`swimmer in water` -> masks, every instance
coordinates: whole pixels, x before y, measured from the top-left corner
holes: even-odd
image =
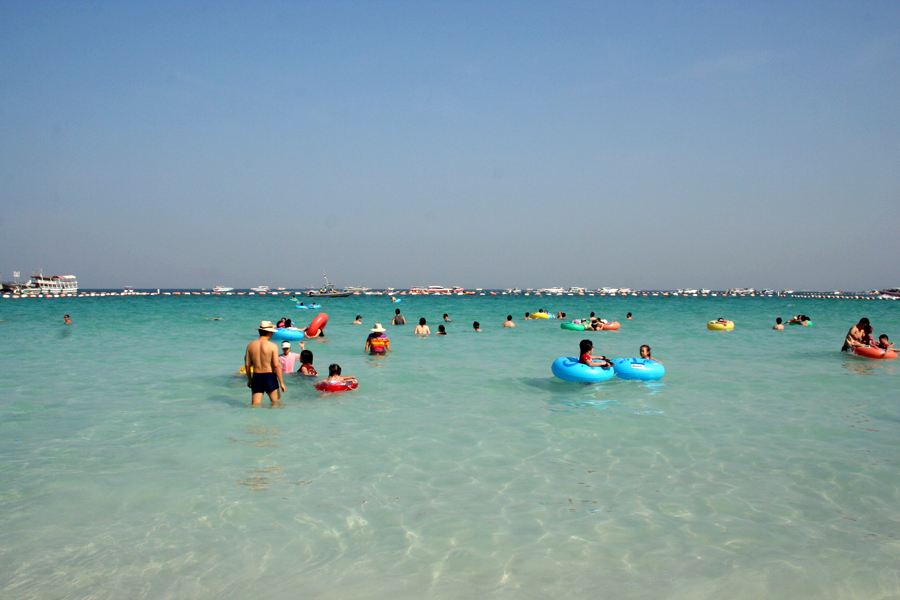
[[[446,312],[443,315],[443,320],[446,322],[451,322],[451,320]]]
[[[474,321],[473,326],[474,330],[477,332],[482,332],[482,329],[480,328],[480,324],[478,321]]]
[[[592,367],[601,367],[605,368],[612,367],[613,363],[604,356],[593,356],[591,353],[593,349],[593,345],[592,341],[588,339],[585,339],[580,342],[580,354],[579,363]]]
[[[72,323],[68,314],[67,314],[65,315],[64,316],[64,324],[68,325],[72,324]]]
[[[443,324],[442,324],[438,326],[438,330],[437,335],[448,335]]]
[[[313,355],[312,351],[304,349],[300,354],[301,366],[297,373],[306,376],[318,376],[317,372],[313,366]]]
[[[640,348],[640,357],[644,359],[651,360],[660,364],[664,364],[659,360],[652,358],[651,354],[651,350],[650,346],[646,345],[642,345]]]
[[[628,312],[626,316],[626,320],[632,320],[632,313],[630,312]]]
[[[427,335],[431,333],[429,328],[426,324],[426,318],[420,318],[419,325],[415,328],[414,333],[418,335]]]
[[[775,330],[784,330],[784,326],[782,323],[782,319],[783,318],[780,317],[776,318],[776,325],[772,328]]]
[[[515,327],[515,323],[513,322],[512,317],[511,315],[507,315],[507,320],[500,326],[505,327]]]
[[[362,324],[361,321],[361,315],[357,315],[356,318],[357,319],[353,321],[352,324]]]

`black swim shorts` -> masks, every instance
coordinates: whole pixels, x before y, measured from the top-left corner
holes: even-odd
[[[277,377],[275,373],[254,373],[252,377],[251,389],[252,393],[270,393],[279,388]]]

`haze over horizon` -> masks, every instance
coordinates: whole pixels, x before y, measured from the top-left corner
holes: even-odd
[[[333,283],[378,288],[436,284],[488,288],[569,286],[649,289],[754,287],[826,290],[900,287],[897,232],[900,218],[900,13],[895,2],[690,3],[392,2],[63,3],[11,1],[0,5],[0,265],[4,281],[13,271],[76,275],[82,288],[318,287],[324,270]]]

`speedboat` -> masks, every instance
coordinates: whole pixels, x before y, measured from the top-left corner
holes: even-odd
[[[250,288],[252,292],[263,293],[269,292],[271,291],[269,287],[267,286],[256,286],[258,287],[254,287]]]
[[[232,291],[235,289],[231,287],[215,286],[212,290],[213,292],[220,293]]]

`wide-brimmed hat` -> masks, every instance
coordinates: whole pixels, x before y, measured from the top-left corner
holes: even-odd
[[[380,323],[376,323],[374,328],[371,329],[372,332],[385,332],[386,330]]]
[[[274,333],[276,330],[272,322],[263,320],[265,321],[261,321],[260,325],[257,329],[261,331]]]
[[[284,341],[281,345],[282,348],[289,348],[291,347],[291,343],[288,341]]]

